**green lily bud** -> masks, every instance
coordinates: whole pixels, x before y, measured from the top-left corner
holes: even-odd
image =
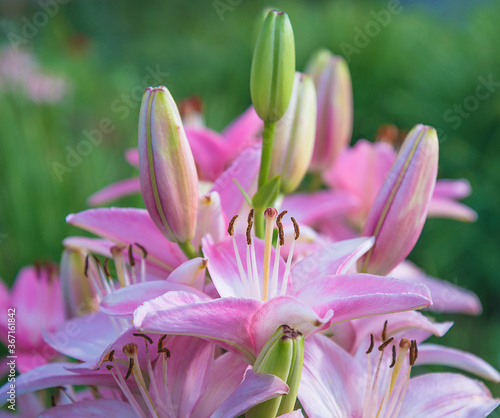
[[[282,325],[278,329],[268,341],[260,353],[253,367],[254,372],[272,374],[282,379],[289,386],[289,390],[288,394],[281,397],[274,398],[254,407],[247,412],[246,417],[251,418],[257,417],[262,418],[273,418],[293,411],[295,405],[302,371],[304,355],[304,338],[302,334],[286,325]]]
[[[295,49],[293,32],[291,24],[287,14],[273,10],[268,13],[260,31],[255,48],[252,62],[250,87],[253,106],[261,119],[270,122],[279,120],[285,112],[289,103],[292,91],[295,69]]]
[[[308,169],[313,154],[316,128],[316,119],[317,107],[315,86],[310,76],[296,72],[291,99],[285,115],[277,122],[271,159],[271,167],[270,178],[281,174],[281,189],[283,193],[290,194],[298,187]]]

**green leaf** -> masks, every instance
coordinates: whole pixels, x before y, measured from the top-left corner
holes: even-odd
[[[238,181],[237,179],[233,179],[233,181],[237,186],[241,192],[244,197],[244,198],[248,204],[248,205],[252,207],[252,202],[250,198],[246,192]]]
[[[273,205],[279,194],[280,190],[280,176],[278,175],[271,179],[260,188],[253,197],[252,202],[252,206],[257,210],[262,210]]]

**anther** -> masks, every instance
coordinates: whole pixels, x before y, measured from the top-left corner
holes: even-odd
[[[85,277],[88,277],[89,260],[89,254],[87,254],[85,258],[84,273]]]
[[[129,360],[129,365],[125,378],[126,381],[129,378],[132,372],[134,365],[134,358],[131,357]]]
[[[160,351],[163,347],[163,341],[166,339],[167,335],[163,335],[159,338],[158,343],[158,351]]]
[[[132,248],[132,246],[131,243],[128,247],[128,253],[129,263],[131,267],[134,267],[135,265],[135,261],[133,257]]]
[[[109,361],[109,362],[113,362],[115,350],[111,350],[105,357],[102,362],[103,363]]]
[[[251,209],[249,212],[247,220],[247,222],[249,225],[252,221],[253,224],[254,213],[254,209]]]
[[[107,278],[110,278],[111,276],[109,270],[109,258],[105,258],[105,260],[103,266],[103,270]]]
[[[410,348],[409,361],[410,366],[412,366],[414,365],[418,355],[417,347],[416,342],[415,340],[411,340],[410,344]]]
[[[252,244],[251,231],[253,224],[253,223],[254,222],[250,221],[247,227],[246,234],[247,241],[247,245],[251,245]]]
[[[298,239],[300,235],[300,231],[299,226],[294,217],[291,217],[292,222],[294,227],[295,235],[295,240],[297,240]]]
[[[285,214],[287,214],[287,211],[285,210],[286,211],[282,211],[278,216],[276,221],[278,222],[282,222],[281,221]]]
[[[142,251],[143,255],[144,260],[146,258],[147,258],[148,253],[145,248],[145,247],[140,244],[136,242],[133,244],[135,245]]]
[[[390,338],[381,344],[378,348],[379,351],[383,351],[394,339],[394,337],[392,337]]]
[[[388,322],[387,319],[384,323],[383,330],[381,336],[382,341],[385,341],[387,338],[387,330]]]
[[[396,349],[395,345],[392,345],[392,361],[389,367],[389,368],[393,368],[396,362]]]
[[[234,215],[229,223],[227,232],[228,232],[229,235],[232,236],[234,235],[234,224],[236,220],[238,217],[238,215]]]
[[[111,371],[113,369],[113,365],[106,365],[106,369],[109,371]]]
[[[367,351],[366,350],[366,354],[370,354],[372,351],[374,347],[374,338],[373,334],[370,334],[370,345]]]
[[[153,340],[148,336],[146,334],[138,333],[133,333],[133,336],[140,337],[144,338],[146,340],[151,344],[153,344]]]

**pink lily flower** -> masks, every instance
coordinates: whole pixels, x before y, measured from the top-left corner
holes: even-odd
[[[68,416],[90,412],[101,415],[108,415],[112,411],[122,416],[157,417],[219,417],[238,416],[257,404],[288,392],[288,387],[283,381],[275,376],[253,372],[240,357],[228,352],[215,358],[215,345],[192,337],[149,336],[137,333],[134,329],[128,329],[103,348],[103,341],[97,344],[103,350],[99,357],[86,363],[56,363],[40,367],[18,377],[16,384],[17,394],[23,394],[51,387],[71,385],[92,385],[101,396],[99,400],[86,400],[50,409],[40,416]],[[77,354],[79,358],[89,358],[87,346],[69,340],[70,351]],[[82,325],[83,331],[89,328],[87,320],[82,317],[71,321],[73,330]],[[112,400],[105,397],[107,387],[115,388]],[[91,322],[104,324],[103,316],[98,322],[95,317]],[[6,395],[2,395],[1,401],[5,403]],[[116,391],[120,392],[116,400]]]
[[[493,399],[487,388],[480,382],[455,373],[432,373],[410,378],[411,370],[420,356],[420,352],[415,341],[404,338],[398,341],[391,338],[378,346],[372,343],[363,347],[353,356],[325,336],[316,335],[307,340],[302,378],[299,390],[299,399],[308,417],[336,417],[356,416],[367,418],[379,416],[388,417],[441,417],[446,416],[473,417],[485,417],[500,404],[500,399]],[[394,344],[391,357],[389,346],[394,340]]]
[[[9,355],[16,356],[15,361],[16,368],[21,372],[25,372],[48,362],[57,356],[57,352],[44,342],[42,334],[44,330],[49,331],[54,330],[64,319],[64,315],[61,294],[61,289],[56,266],[51,264],[42,264],[35,267],[26,267],[21,270],[15,280],[12,290],[9,292],[3,281],[0,281],[0,297],[2,317],[0,338],[9,349],[12,344],[12,351]],[[15,324],[15,332],[10,334],[15,338],[10,340],[8,326]]]
[[[200,181],[214,182],[236,159],[243,151],[254,146],[259,143],[260,133],[263,128],[263,123],[251,106],[220,134],[204,127],[185,125],[185,132],[191,147]],[[98,206],[129,195],[140,193],[140,185],[139,178],[131,178],[114,183],[95,193],[89,197],[88,202],[90,206]],[[125,155],[126,160],[134,167],[139,167],[138,149],[128,149]]]
[[[422,308],[431,304],[430,297],[425,286],[368,274],[346,274],[358,258],[372,247],[373,238],[361,238],[331,245],[321,252],[308,257],[291,267],[292,249],[286,262],[279,256],[283,242],[279,242],[276,250],[269,244],[272,237],[268,232],[265,242],[251,235],[252,223],[250,218],[246,237],[233,234],[234,218],[228,229],[233,239],[226,239],[215,245],[208,237],[203,240],[203,254],[209,259],[208,268],[211,278],[220,297],[214,298],[183,292],[170,292],[148,301],[135,296],[133,289],[124,289],[119,298],[103,301],[107,313],[113,315],[130,315],[129,307],[124,308],[123,302],[134,302],[138,307],[134,313],[134,326],[146,332],[191,335],[217,340],[222,347],[232,351],[240,351],[251,364],[264,344],[279,326],[284,323],[308,336],[328,326],[332,320],[336,323],[364,316]],[[266,212],[269,217],[267,229],[276,217],[276,211],[270,210]]]

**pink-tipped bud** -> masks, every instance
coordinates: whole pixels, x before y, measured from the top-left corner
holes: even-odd
[[[154,223],[167,238],[174,242],[184,243],[190,241],[195,233],[198,203],[198,179],[194,160],[181,120],[177,107],[170,93],[164,86],[146,89],[142,101],[139,122],[138,146],[139,152],[139,171],[142,196],[147,209]]]
[[[371,250],[362,258],[358,262],[359,271],[383,275],[387,274],[408,256],[418,239],[424,224],[436,181],[438,164],[438,138],[434,128],[422,125],[416,125],[409,133],[405,139],[396,160],[392,166],[377,196],[369,213],[362,236],[375,236],[375,243]]]
[[[308,67],[308,72],[315,82],[317,94],[317,117],[315,146],[311,164],[311,171],[321,171],[330,167],[336,158],[348,145],[351,139],[353,120],[353,107],[351,78],[347,64],[342,57],[331,55],[327,60],[325,51],[313,56],[313,60]]]
[[[307,75],[296,72],[290,103],[283,117],[277,123],[271,160],[271,177],[281,174],[281,189],[283,193],[290,194],[299,186],[308,169],[313,152],[316,128],[316,94],[313,80]]]

